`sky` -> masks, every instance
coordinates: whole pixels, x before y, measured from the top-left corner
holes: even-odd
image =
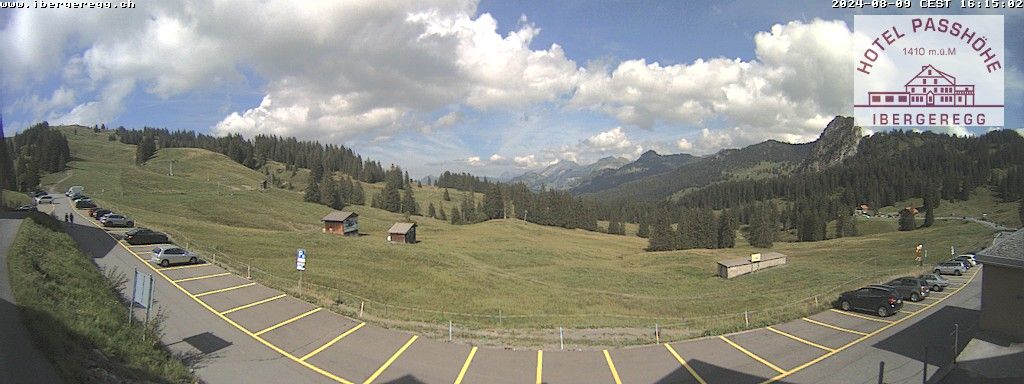
[[[812,142],[835,115],[852,115],[854,11],[831,9],[831,1],[497,1],[441,0],[419,1],[137,1],[135,9],[0,9],[0,107],[8,136],[37,122],[194,130],[214,134],[271,134],[345,145],[370,158],[402,166],[416,178],[449,170],[492,176],[519,174],[565,160],[588,163],[609,155],[636,159],[642,152],[709,154],[770,139],[791,142]],[[973,11],[969,14],[1005,13],[1005,128],[1024,128],[1023,11]],[[939,127],[932,130],[960,134],[981,134],[987,127]],[[966,14],[959,9],[925,11],[916,4],[911,13]],[[863,13],[900,13],[890,10]]]

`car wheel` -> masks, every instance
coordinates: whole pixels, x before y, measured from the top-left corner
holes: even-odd
[[[882,306],[878,308],[877,314],[881,317],[887,317],[889,314],[888,308],[884,306]]]
[[[916,293],[912,293],[911,298],[910,296],[911,301],[916,302],[921,300],[921,298],[919,294],[915,292]]]
[[[163,267],[167,267],[171,264],[170,263],[168,259],[164,259],[160,261],[160,265]]]
[[[851,304],[848,301],[844,300],[840,303],[840,305],[841,309],[845,311],[850,311],[852,308]]]
[[[196,264],[198,263],[198,259],[195,257],[191,257],[189,261],[190,264]]]
[[[942,291],[942,287],[941,287],[938,285],[934,285],[932,288],[933,291],[940,292]]]
[[[942,275],[940,274],[942,274],[940,269],[935,269],[934,272],[936,274]]]
[[[956,270],[954,274],[957,276],[961,276],[962,274],[960,270]]]

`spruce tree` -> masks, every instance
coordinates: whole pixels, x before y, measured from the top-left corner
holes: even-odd
[[[411,215],[419,215],[418,205],[417,204],[413,194],[412,188],[406,188],[403,195],[401,203],[401,212]]]
[[[654,213],[649,240],[648,251],[664,251],[673,250],[675,233],[673,233],[668,217],[668,213],[660,210]]]
[[[320,203],[321,198],[320,193],[320,187],[311,177],[305,190],[304,197],[304,201],[309,202]]]
[[[136,164],[141,165],[143,164],[155,155],[156,149],[155,141],[153,135],[145,135],[142,140],[138,145],[136,151]]]
[[[364,189],[361,182],[355,182],[352,192],[352,204],[361,205],[365,205],[365,194]]]
[[[449,192],[447,188],[445,188],[442,197],[444,201],[451,201],[451,196],[450,198]]]
[[[736,232],[738,224],[735,216],[732,211],[727,210],[723,211],[718,221],[717,236],[717,248],[733,248],[735,245]]]
[[[916,222],[914,214],[909,207],[904,209],[899,212],[899,231],[910,231],[916,229]]]
[[[607,227],[606,233],[611,234],[618,234],[618,224],[615,220],[613,217],[612,220],[611,218]]]
[[[391,185],[386,185],[383,192],[382,201],[382,208],[388,211],[393,212],[401,212],[402,205],[402,201],[399,189]]]
[[[752,246],[760,248],[771,248],[773,245],[776,228],[774,219],[770,208],[764,207],[759,207],[751,213],[748,241]]]
[[[637,233],[637,236],[643,238],[648,238],[650,234],[650,229],[649,224],[648,224],[646,219],[641,219],[639,225]]]
[[[461,224],[463,221],[461,216],[461,212],[459,211],[457,207],[452,207],[450,219],[450,223],[453,224]]]
[[[432,218],[436,218],[436,212],[435,207],[431,201],[428,205],[427,214],[427,216]]]
[[[436,217],[440,220],[445,221],[448,219],[443,206],[439,206],[438,213],[438,217]]]
[[[16,189],[17,183],[16,175],[14,171],[14,158],[9,150],[3,128],[2,114],[0,114],[0,189],[5,189],[12,190]]]
[[[483,211],[487,219],[499,219],[503,217],[504,205],[503,197],[501,191],[497,185],[493,185],[492,187],[488,188],[484,195],[483,202]]]

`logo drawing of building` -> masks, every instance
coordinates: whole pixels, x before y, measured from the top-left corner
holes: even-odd
[[[904,85],[904,92],[868,92],[868,106],[919,106],[923,107],[942,106],[975,106],[975,98],[974,85],[966,84],[957,84],[956,77],[941,71],[930,65],[924,65],[920,72]]]

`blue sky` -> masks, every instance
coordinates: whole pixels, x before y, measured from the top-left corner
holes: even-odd
[[[634,157],[647,150],[704,154],[770,139],[795,142],[812,140],[834,114],[852,114],[850,44],[854,12],[831,9],[829,1],[653,2],[530,1],[526,2],[441,0],[424,2],[265,3],[171,1],[155,5],[139,3],[135,10],[0,10],[0,74],[5,127],[8,135],[38,121],[197,130],[210,133],[276,134],[348,145],[363,155],[407,168],[417,177],[452,169],[486,175],[517,174],[563,160],[590,162],[605,156]],[[1006,15],[1006,127],[1023,128],[1021,62],[1023,11],[1012,11]],[[964,133],[964,128],[942,127],[936,130]]]

